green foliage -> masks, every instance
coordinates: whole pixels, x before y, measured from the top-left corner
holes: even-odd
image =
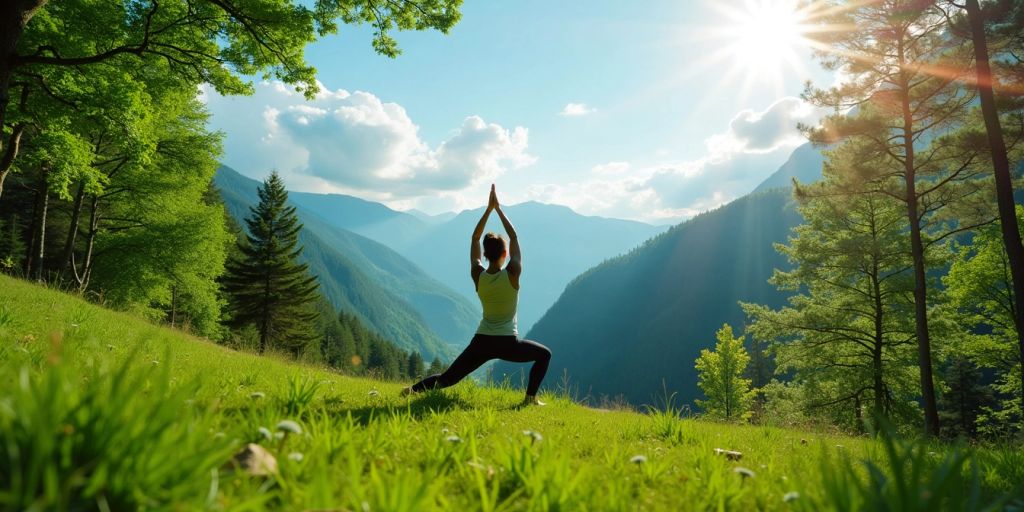
[[[228,261],[224,286],[230,297],[231,324],[237,327],[254,324],[259,332],[259,350],[261,354],[268,346],[286,349],[297,355],[315,338],[310,325],[317,320],[318,312],[313,308],[317,295],[317,277],[309,275],[307,265],[295,262],[303,250],[298,244],[298,235],[302,228],[295,214],[295,208],[287,205],[287,192],[282,181],[276,172],[272,172],[259,190],[260,203],[252,209],[250,217],[246,219],[247,231],[246,240],[238,245],[242,257]]]
[[[743,377],[750,359],[749,355],[743,345],[743,336],[734,339],[731,325],[725,324],[716,334],[717,341],[714,352],[704,349],[696,361],[696,369],[698,373],[699,385],[707,399],[697,401],[697,405],[703,408],[709,417],[729,421],[739,421],[748,419],[751,413],[750,409],[756,391],[750,389],[751,381]]]
[[[846,464],[863,479],[862,460],[874,464],[884,475],[893,475],[883,441],[808,431],[729,425],[677,418],[679,435],[662,436],[666,419],[624,411],[597,411],[551,396],[545,408],[515,408],[520,393],[463,383],[443,391],[406,398],[398,395],[403,384],[351,377],[282,360],[240,353],[21,281],[0,276],[0,301],[19,321],[0,325],[0,339],[16,341],[0,345],[0,453],[15,445],[22,456],[64,442],[93,455],[89,458],[39,457],[37,474],[74,475],[107,485],[90,490],[73,478],[53,481],[71,485],[30,488],[6,476],[11,463],[0,464],[0,499],[2,508],[26,509],[38,498],[43,509],[102,509],[96,498],[102,492],[111,510],[184,509],[512,510],[678,510],[681,503],[691,509],[818,510],[833,506],[825,478]],[[997,506],[1022,495],[1019,446],[979,447],[963,466],[979,469],[978,504]],[[231,455],[248,442],[257,442],[276,458],[279,471],[268,477],[251,477],[235,467]],[[317,382],[319,387],[300,414],[288,414],[286,400],[294,383]],[[926,490],[952,482],[937,471],[923,471],[911,482]],[[949,449],[941,445],[922,445],[933,461],[941,461]],[[740,463],[714,454],[714,447],[743,452]],[[63,349],[53,352],[47,333],[63,333]],[[302,431],[284,436],[277,424],[288,419]],[[856,494],[858,482],[850,480],[837,494]],[[65,434],[64,424],[97,425]],[[116,472],[91,472],[90,460]],[[45,501],[50,488],[62,501]],[[843,446],[823,455],[822,447]]]
[[[756,304],[742,304],[752,321],[746,331],[753,336],[772,341],[778,375],[788,375],[814,393],[800,394],[809,400],[801,405],[809,414],[826,415],[838,425],[857,430],[864,428],[862,409],[887,418],[899,417],[904,422],[917,422],[916,406],[909,405],[916,395],[915,336],[912,303],[907,300],[913,289],[912,263],[905,247],[908,243],[905,213],[891,198],[878,194],[843,195],[837,176],[854,164],[845,145],[831,151],[825,169],[825,181],[799,188],[803,200],[799,209],[806,222],[795,228],[788,243],[775,246],[791,263],[792,271],[776,270],[770,281],[782,291],[792,293],[787,306],[776,310]]]
[[[1021,402],[1024,391],[1021,387],[1021,373],[1024,363],[1018,344],[1017,332],[1013,319],[1013,309],[1019,306],[1013,297],[1009,265],[998,224],[994,224],[978,230],[971,243],[960,248],[947,275],[943,279],[951,305],[960,315],[957,319],[968,325],[982,326],[981,330],[964,335],[964,341],[956,347],[958,352],[981,367],[995,369],[997,377],[994,389],[1000,396],[1000,403],[986,406],[979,419],[984,431],[993,434],[1004,434],[1022,429]],[[1016,211],[1019,222],[1024,220],[1024,208],[1017,206]]]

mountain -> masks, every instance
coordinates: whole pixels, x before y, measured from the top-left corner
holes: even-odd
[[[804,183],[820,180],[823,156],[808,143],[795,149],[787,162],[750,194],[678,225],[627,254],[605,262],[578,276],[526,336],[552,348],[554,354],[548,376],[558,376],[567,371],[573,386],[595,395],[622,396],[633,403],[649,403],[662,393],[662,382],[686,403],[701,397],[693,364],[702,349],[714,346],[714,332],[728,321],[739,331],[746,320],[738,304],[739,300],[782,307],[786,297],[767,282],[775,268],[788,268],[788,262],[774,248],[774,244],[786,241],[792,228],[803,222],[791,198],[791,178]],[[494,367],[495,376],[516,374],[523,368],[502,362]]]
[[[666,229],[639,222],[581,215],[564,206],[527,202],[502,208],[517,230],[523,253],[524,272],[521,286],[518,319],[521,333],[525,333],[557,299],[569,282],[580,273],[606,259],[624,253]],[[449,221],[426,230],[420,237],[401,242],[395,241],[393,247],[418,263],[432,276],[468,297],[475,299],[475,289],[469,273],[468,251],[471,234],[483,211],[479,208],[462,212]],[[499,217],[492,213],[486,230],[504,233]]]
[[[290,197],[304,226],[299,239],[304,248],[301,258],[319,278],[321,290],[335,307],[355,314],[370,327],[406,350],[417,350],[428,360],[436,355],[449,360],[470,338],[479,320],[479,306],[427,275],[416,265],[382,244],[337,226],[294,199],[291,192]],[[255,191],[259,183],[222,165],[214,179],[229,213],[240,221],[249,214],[249,207],[259,202]],[[376,202],[360,206],[364,221],[372,225]]]
[[[606,259],[630,250],[649,238],[665,230],[667,226],[653,226],[639,222],[581,215],[564,206],[528,202],[504,208],[517,230],[524,253],[524,279],[520,297],[519,323],[521,332],[526,332],[555,301],[566,285],[576,275]],[[448,213],[430,218],[393,210],[383,205],[345,195],[289,192],[292,201],[334,228],[356,233],[386,245],[418,264],[425,273],[458,292],[472,303],[477,311],[475,289],[469,276],[468,249],[470,236],[482,212],[482,208],[463,211],[446,220]],[[487,227],[489,231],[504,232],[497,215],[492,215]]]
[[[808,183],[819,180],[822,175],[822,166],[824,162],[824,157],[819,149],[816,149],[811,143],[805,143],[795,149],[788,159],[779,169],[754,189],[754,193],[781,187],[790,187],[794,177],[801,183]]]
[[[577,277],[526,336],[548,346],[553,352],[548,381],[568,370],[570,381],[586,394],[615,396],[620,394],[633,403],[649,403],[662,392],[662,381],[686,403],[700,397],[694,364],[700,350],[714,345],[714,333],[725,321],[740,329],[745,318],[736,301],[747,301],[779,306],[786,298],[766,282],[774,268],[786,268],[786,260],[773,249],[773,243],[784,242],[791,228],[801,221],[787,189],[776,189],[745,197],[679,224],[628,254],[609,260]],[[518,373],[520,368],[503,362],[495,367],[495,375]]]

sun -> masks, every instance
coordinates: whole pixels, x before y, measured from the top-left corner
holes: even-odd
[[[720,14],[720,18],[708,29],[708,36],[719,46],[711,60],[725,67],[724,76],[731,78],[742,77],[745,87],[775,86],[780,88],[784,73],[800,73],[804,71],[800,53],[812,44],[805,36],[810,29],[808,9],[802,8],[797,0],[743,0],[739,1],[716,1],[709,4]]]
[[[745,9],[730,12],[731,24],[724,29],[733,41],[729,48],[731,54],[737,64],[754,72],[773,71],[797,59],[796,49],[804,43],[803,15],[795,3],[783,0],[763,0],[758,2],[747,1]]]

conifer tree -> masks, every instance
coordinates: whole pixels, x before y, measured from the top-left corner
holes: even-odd
[[[298,355],[307,344],[316,338],[314,328],[318,314],[315,308],[318,286],[316,277],[309,274],[307,265],[296,262],[303,249],[298,244],[298,235],[302,228],[296,215],[294,207],[287,204],[288,195],[283,182],[275,170],[258,190],[259,204],[254,208],[250,208],[251,215],[246,219],[247,232],[245,239],[238,244],[241,257],[229,259],[224,286],[229,295],[230,323],[234,326],[255,325],[259,334],[259,353],[264,352],[268,346],[280,346]]]
[[[729,421],[744,419],[748,417],[755,392],[750,389],[751,381],[742,377],[751,358],[743,346],[743,337],[735,338],[730,325],[726,324],[716,333],[717,342],[714,352],[703,349],[696,362],[699,380],[698,384],[708,400],[697,400],[697,405],[703,408],[709,416]]]
[[[411,378],[415,378],[423,376],[424,372],[424,361],[421,355],[418,352],[414,351],[409,354],[407,369],[407,376]]]

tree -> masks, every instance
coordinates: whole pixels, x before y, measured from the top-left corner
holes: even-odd
[[[31,96],[61,97],[54,93],[46,73],[55,68],[72,68],[78,73],[95,64],[115,63],[119,67],[133,60],[148,64],[163,63],[168,67],[167,81],[188,82],[193,87],[205,82],[222,94],[250,94],[252,85],[243,78],[260,74],[293,84],[311,98],[317,90],[314,68],[304,61],[304,47],[316,38],[338,31],[338,21],[348,24],[371,24],[376,28],[372,45],[377,52],[394,58],[401,52],[389,31],[437,29],[445,33],[459,20],[461,0],[401,0],[378,3],[371,0],[317,0],[312,6],[291,0],[155,0],[96,3],[81,1],[14,0],[0,4],[0,189],[17,158],[22,140],[34,121],[23,108]]]
[[[791,271],[776,270],[770,281],[782,291],[793,293],[788,306],[775,310],[760,305],[742,304],[752,321],[748,334],[773,341],[779,372],[794,374],[794,379],[818,390],[803,407],[811,411],[833,410],[839,421],[858,429],[864,427],[860,410],[867,405],[875,416],[891,418],[899,407],[907,415],[904,404],[911,402],[913,386],[906,385],[914,367],[910,350],[916,340],[914,326],[908,320],[912,306],[906,299],[913,289],[912,261],[906,251],[907,223],[895,199],[881,194],[844,195],[835,185],[835,176],[844,172],[849,163],[849,146],[840,146],[829,153],[822,182],[797,188],[805,224],[796,227],[787,245],[777,244],[777,248],[794,265]]]
[[[243,258],[229,260],[223,286],[229,294],[230,323],[234,326],[255,325],[259,333],[259,352],[263,353],[268,346],[280,346],[298,354],[304,345],[316,338],[311,327],[319,315],[313,307],[317,296],[318,285],[316,277],[309,275],[307,265],[296,262],[303,249],[298,244],[298,235],[302,228],[293,206],[287,204],[288,195],[283,182],[275,170],[258,189],[260,203],[250,210],[250,216],[246,219],[247,235],[244,243],[238,245]]]
[[[428,368],[427,373],[432,375],[441,373],[447,368],[443,363],[439,357],[435,357]]]
[[[991,406],[994,401],[991,388],[983,384],[980,369],[966,357],[955,357],[948,365],[943,373],[944,381],[949,388],[942,394],[940,414],[945,426],[945,434],[949,437],[975,437],[978,432],[978,420],[985,408]]]
[[[425,365],[422,357],[417,351],[412,351],[409,355],[406,372],[406,375],[411,378],[418,378],[423,376]]]
[[[714,352],[703,349],[696,361],[696,368],[698,372],[699,385],[708,400],[697,400],[697,405],[703,408],[709,416],[727,421],[743,420],[749,417],[751,405],[756,392],[750,389],[751,381],[743,376],[750,359],[743,345],[743,337],[734,338],[731,326],[726,323],[716,334],[717,342]]]
[[[932,342],[928,327],[928,270],[925,256],[928,246],[960,232],[968,231],[992,219],[968,220],[950,214],[950,209],[959,202],[974,200],[972,206],[961,211],[988,210],[977,178],[986,172],[976,166],[979,150],[971,141],[957,140],[971,134],[941,135],[962,124],[975,94],[960,85],[969,72],[960,44],[946,35],[946,14],[933,3],[914,0],[890,0],[882,2],[821,2],[819,23],[836,30],[813,31],[809,36],[817,40],[819,58],[829,69],[841,69],[851,79],[826,91],[809,87],[803,97],[815,105],[833,108],[838,113],[828,118],[822,127],[808,130],[812,141],[818,144],[850,143],[860,150],[852,173],[846,176],[850,193],[876,192],[887,194],[903,202],[909,230],[909,252],[913,260],[915,326],[926,434],[936,436],[940,433],[932,364]],[[855,107],[850,114],[837,114]]]
[[[977,89],[985,128],[988,154],[993,171],[1002,241],[1012,285],[1013,300],[1017,303],[1024,299],[1024,247],[1015,210],[1013,178],[996,95],[999,84],[990,62],[989,38],[993,37],[1004,44],[996,46],[995,51],[1020,66],[1022,58],[1012,50],[1021,50],[1021,24],[1024,20],[1024,10],[1015,2],[1004,1],[990,2],[987,12],[983,12],[978,0],[964,0],[963,6],[953,2],[948,3],[966,11],[968,31],[974,52],[975,84]],[[1015,307],[1012,311],[1020,362],[1021,414],[1024,418],[1024,307]],[[1003,106],[1011,105],[1017,109],[1024,108],[1024,104],[1020,100],[1008,99],[1020,94],[1006,94],[1009,90],[1003,93]]]
[[[988,226],[977,233],[970,244],[958,251],[947,275],[944,279],[951,305],[964,315],[963,324],[981,327],[978,332],[967,334],[967,342],[958,352],[980,366],[995,369],[998,373],[997,390],[1011,398],[998,414],[1004,423],[1012,422],[1015,415],[1017,422],[1024,422],[1019,403],[1024,395],[1024,388],[1019,377],[1024,355],[1015,347],[1019,334],[1015,316],[1019,305],[1013,286],[1010,260],[1003,244],[1001,229],[995,226]],[[1024,207],[1017,206],[1016,215],[1024,222]]]

